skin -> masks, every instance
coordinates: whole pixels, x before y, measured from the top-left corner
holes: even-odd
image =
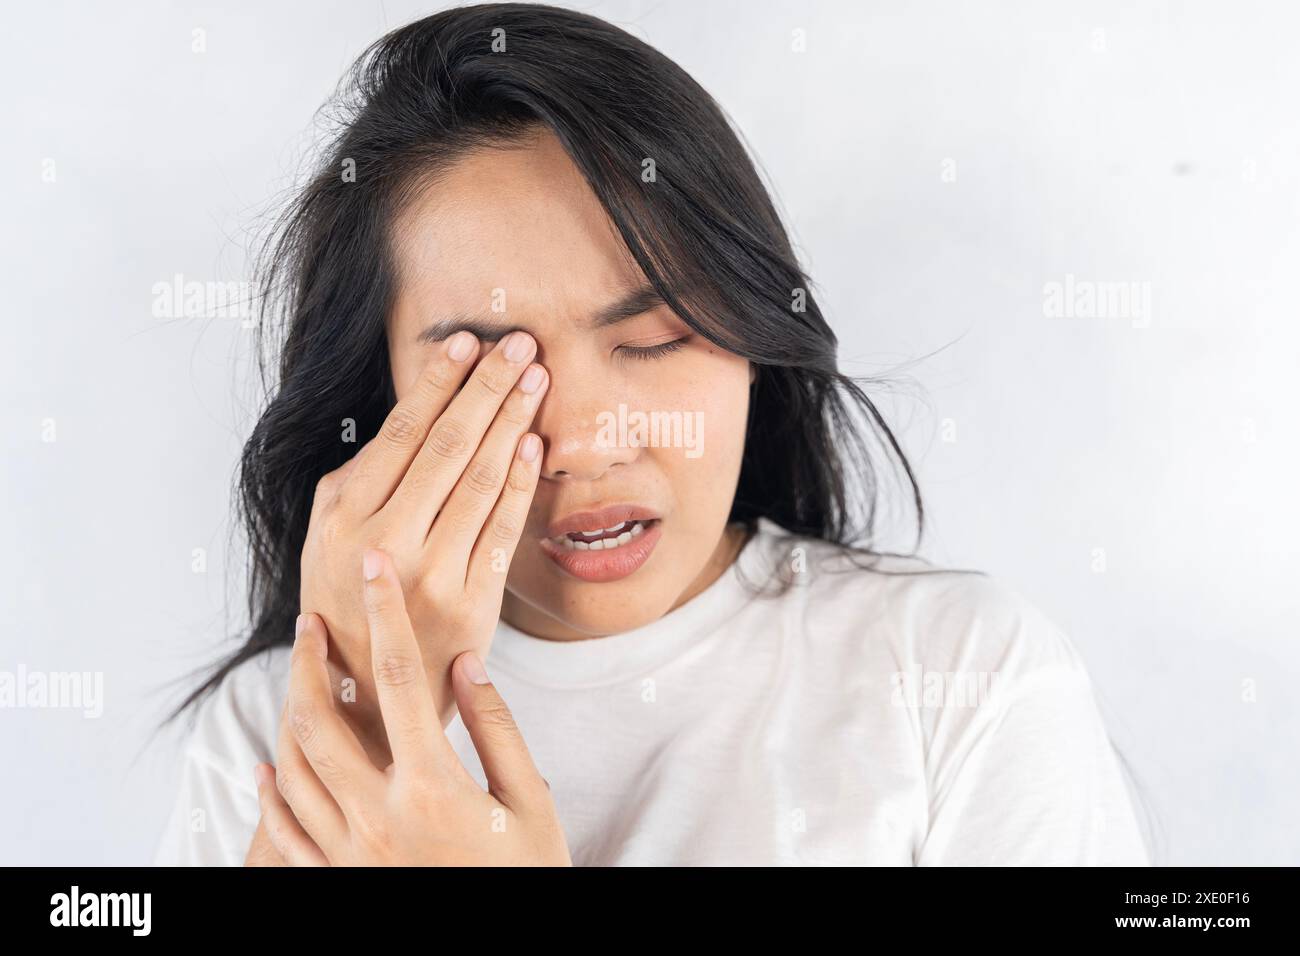
[[[598,201],[554,135],[541,132],[518,148],[485,151],[461,162],[408,208],[395,229],[401,284],[390,327],[390,361],[399,398],[417,375],[431,348],[417,338],[436,319],[457,315],[479,316],[499,330],[521,328],[533,334],[553,385],[533,424],[547,444],[541,479],[521,545],[512,563],[503,608],[504,620],[527,633],[552,640],[582,639],[619,633],[654,621],[709,586],[731,562],[740,541],[734,531],[724,534],[740,471],[751,378],[750,363],[697,335],[664,304],[596,333],[584,327],[591,315],[647,282]],[[566,575],[537,546],[548,521],[583,508],[630,501],[653,507],[663,516],[662,538],[645,566],[621,581],[593,584]],[[615,411],[621,401],[630,409],[703,412],[705,454],[692,460],[679,448],[602,448],[597,441],[596,415]],[[639,360],[619,348],[661,345],[689,335],[684,347],[659,359]],[[506,314],[491,313],[493,289],[505,290]]]
[[[390,774],[399,761],[382,701],[389,681],[417,684],[431,695],[425,724],[444,727],[459,707],[472,734],[453,663],[468,653],[485,658],[498,617],[539,639],[596,639],[650,623],[699,594],[726,570],[745,541],[741,528],[726,524],[741,466],[752,368],[694,332],[660,302],[616,324],[591,329],[593,316],[648,284],[576,167],[552,134],[541,132],[517,144],[473,152],[420,190],[395,221],[392,244],[399,280],[387,337],[397,405],[377,437],[319,486],[303,555],[302,610],[326,649],[323,674],[301,682],[293,701],[316,717],[305,724],[290,717],[282,730],[275,781],[258,779],[264,814],[246,862],[269,865],[316,860],[301,841],[310,838],[327,861],[411,862],[378,853],[343,855],[337,829],[328,831],[334,853],[300,825],[298,834],[283,816],[298,809],[284,793],[314,793],[322,806],[322,778],[302,729],[320,727],[327,712],[343,722],[373,773]],[[622,580],[593,584],[565,574],[540,548],[548,523],[569,513],[619,503],[642,504],[660,513],[662,537],[644,565]],[[400,798],[380,798],[357,760],[343,774],[341,751],[331,754],[327,793],[338,808],[370,806],[367,817],[423,862],[437,862],[448,838],[420,830]],[[631,410],[703,413],[703,456],[691,459],[681,447],[607,447],[597,439],[597,414],[616,411],[621,401]],[[374,632],[359,571],[362,554],[380,548],[404,599],[401,607],[419,654],[375,663]],[[472,355],[459,363],[448,354],[453,332],[468,323],[478,336]],[[526,839],[507,862],[557,862],[551,847]],[[501,863],[500,844],[469,842],[456,852]],[[517,454],[526,433],[539,436],[542,454],[529,463]],[[657,358],[637,358],[631,350],[681,341],[680,347]],[[355,703],[337,704],[343,679],[356,681]],[[506,358],[510,330],[522,330],[520,358]],[[268,838],[268,818],[277,821],[278,844]],[[441,804],[442,820],[467,819]],[[482,760],[493,759],[473,737]],[[462,804],[479,799],[461,789]]]
[[[509,712],[473,651],[458,656],[452,671],[455,697],[477,751],[482,757],[489,790],[483,791],[465,770],[437,722],[436,704],[427,681],[394,679],[393,664],[403,662],[402,674],[418,674],[421,654],[394,565],[382,551],[368,550],[363,557],[364,597],[379,698],[394,760],[384,770],[378,769],[333,704],[327,663],[328,637],[319,615],[301,615],[291,663],[291,678],[282,737],[293,739],[294,786],[280,790],[274,785],[270,767],[261,763],[256,770],[264,824],[276,851],[287,865],[570,865],[570,858],[548,786],[537,770]]]

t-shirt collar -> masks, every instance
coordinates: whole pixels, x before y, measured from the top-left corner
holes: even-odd
[[[750,586],[762,584],[767,576],[772,532],[781,530],[766,518],[759,518],[757,533],[750,538],[730,566],[706,589],[652,622],[618,634],[579,640],[548,640],[528,635],[499,618],[488,662],[489,671],[498,668],[511,676],[540,686],[572,688],[598,686],[650,674],[692,647],[723,631],[727,622],[754,596]]]

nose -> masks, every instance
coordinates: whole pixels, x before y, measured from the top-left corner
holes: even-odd
[[[618,426],[618,403],[610,399],[618,391],[589,373],[584,375],[580,369],[569,375],[548,365],[552,381],[533,422],[532,429],[543,438],[545,451],[541,467],[541,478],[559,481],[597,481],[613,468],[635,462],[642,449],[625,442]]]

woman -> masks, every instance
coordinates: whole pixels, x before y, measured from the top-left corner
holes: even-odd
[[[285,219],[264,280],[287,321],[275,390],[243,453],[242,501],[254,553],[249,641],[186,704],[198,704],[180,795],[158,861],[290,865],[373,863],[634,864],[957,864],[1145,862],[1145,850],[1082,663],[1068,639],[1012,592],[979,575],[944,571],[869,548],[882,462],[905,474],[921,523],[920,497],[904,456],[865,393],[837,370],[836,345],[753,165],[716,104],[682,70],[645,44],[594,17],[548,7],[505,4],[449,10],[392,32],[359,59],[343,100],[349,111],[322,167]]]

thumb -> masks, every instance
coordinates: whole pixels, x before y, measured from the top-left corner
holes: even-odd
[[[477,752],[487,780],[489,792],[508,808],[516,812],[526,812],[540,799],[549,799],[549,788],[537,770],[521,734],[507,705],[489,678],[476,652],[467,651],[456,657],[452,667],[452,684],[459,712]]]

